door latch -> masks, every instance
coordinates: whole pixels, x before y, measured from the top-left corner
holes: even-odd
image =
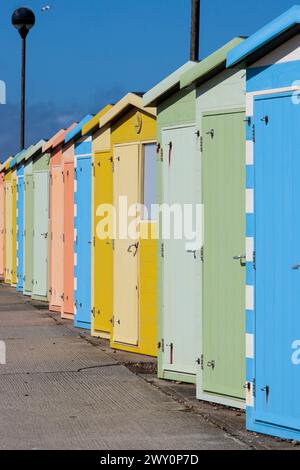
[[[264,116],[264,117],[260,119],[262,120],[260,121],[265,122],[266,125],[268,125],[269,121],[269,117],[268,116]]]
[[[137,255],[139,244],[139,242],[136,243],[129,246],[127,251],[129,252],[127,253],[132,253],[134,257]],[[136,251],[133,251],[134,250]]]
[[[215,135],[215,133],[214,129],[209,130],[211,131],[206,132],[206,135],[210,135],[211,139],[213,139]]]
[[[207,364],[207,368],[208,367],[212,368],[213,371],[215,368],[215,362],[213,359],[211,362],[210,360]]]
[[[233,260],[240,261],[240,265],[243,267],[246,266],[246,256],[244,255],[238,255],[240,256],[235,256],[234,255]]]
[[[187,253],[189,253],[193,254],[195,261],[197,259],[197,255],[195,254],[197,254],[197,250],[187,250]]]
[[[296,270],[300,269],[300,264],[297,264],[291,267],[293,268],[290,269]]]

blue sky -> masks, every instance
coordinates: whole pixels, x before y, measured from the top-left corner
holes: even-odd
[[[0,0],[0,80],[5,80],[7,87],[7,105],[0,105],[0,159],[5,160],[8,155],[17,153],[19,142],[20,50],[20,37],[11,25],[11,14],[18,6],[29,6],[36,14],[36,25],[28,37],[27,100],[26,146],[42,138],[51,137],[57,130],[79,120],[87,113],[96,113],[105,104],[118,101],[127,91],[146,91],[171,72],[188,60],[189,46],[190,0],[48,0],[28,0],[23,3],[15,0]],[[295,4],[296,0],[253,0],[249,3],[238,0],[202,0],[201,43],[201,58],[205,57],[233,37],[239,35],[249,35],[267,22]],[[51,11],[42,14],[41,7],[51,5]]]

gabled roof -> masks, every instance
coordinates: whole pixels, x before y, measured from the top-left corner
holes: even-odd
[[[24,159],[25,150],[23,150],[17,154],[11,161],[9,166],[11,167],[9,168],[14,168],[15,166],[20,164]]]
[[[76,138],[77,137],[81,137],[82,135],[82,130],[83,126],[93,118],[93,115],[89,115],[91,114],[87,115],[74,127],[65,135],[65,143],[67,143]]]
[[[296,34],[300,32],[300,6],[296,5],[266,25],[248,38],[245,42],[234,49],[228,54],[227,63],[227,67],[231,67],[242,62],[247,64],[258,60],[262,57],[288,40]]]
[[[52,149],[53,149],[64,142],[65,136],[71,129],[77,125],[77,123],[73,123],[68,129],[62,129],[55,134],[50,140],[43,145],[42,150],[43,153]]]
[[[6,171],[10,168],[10,163],[13,158],[14,157],[9,156],[11,157],[8,157],[6,161],[3,163],[3,167],[2,172],[3,170]]]
[[[44,146],[46,142],[45,140],[40,140],[38,143],[30,147],[30,149],[28,149],[26,153],[25,158],[26,161],[33,157],[37,154],[42,151],[43,144]]]
[[[82,135],[85,135],[89,133],[97,130],[100,126],[100,118],[106,114],[113,106],[114,105],[110,104],[106,106],[101,110],[90,120],[83,126],[82,131]]]
[[[145,94],[143,98],[143,102],[144,106],[156,106],[163,101],[169,96],[180,89],[180,79],[182,74],[186,72],[195,66],[198,62],[189,61],[183,65],[159,83]]]
[[[207,81],[219,73],[226,69],[226,60],[228,52],[238,45],[244,42],[246,38],[240,37],[236,37],[230,41],[210,55],[200,62],[196,64],[189,70],[182,75],[180,81],[180,85],[181,89],[189,86],[195,83],[199,85]]]
[[[119,118],[131,108],[137,108],[141,110],[154,117],[156,117],[156,109],[152,107],[145,107],[143,104],[143,99],[141,96],[134,93],[129,93],[112,107],[111,110],[107,112],[104,116],[100,118],[99,122],[101,127],[105,125],[114,121]]]

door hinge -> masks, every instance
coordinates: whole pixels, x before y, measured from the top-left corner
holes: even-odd
[[[164,160],[164,152],[162,147],[160,150],[160,157],[162,163]]]
[[[201,249],[200,253],[201,261],[204,262],[204,246],[202,246]]]
[[[95,236],[93,236],[93,247],[95,247]]]
[[[256,139],[255,130],[255,124],[253,124],[252,127],[252,140],[254,144]]]
[[[93,177],[95,177],[95,165],[96,164],[92,163],[93,173]]]
[[[110,322],[112,325],[113,327],[115,324],[115,318],[113,315],[110,320]]]
[[[203,153],[203,136],[201,136],[200,139],[200,152]]]
[[[161,258],[164,258],[164,243],[161,243]]]
[[[204,368],[204,356],[205,355],[201,354],[200,358],[198,358],[196,362],[199,366],[200,365],[202,371]]]
[[[256,397],[256,380],[257,379],[253,378],[252,386],[253,392],[253,397]]]
[[[112,249],[114,252],[115,248],[115,241],[116,240],[112,239]]]
[[[61,295],[61,298],[64,302],[64,293]]]
[[[256,270],[256,253],[257,252],[253,251],[253,269]]]
[[[110,157],[110,161],[112,165],[112,171],[114,174],[115,166],[113,157]]]
[[[91,312],[94,318],[95,316],[95,308],[94,306],[91,310]]]

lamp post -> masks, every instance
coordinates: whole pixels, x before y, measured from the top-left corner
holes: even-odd
[[[190,60],[193,61],[198,61],[199,59],[199,47],[200,25],[200,0],[191,0],[191,28],[190,51]]]
[[[34,26],[35,22],[35,15],[30,9],[22,7],[15,10],[12,16],[12,22],[13,26],[17,29],[21,37],[22,41],[22,59],[21,82],[21,116],[20,139],[20,150],[23,150],[25,147],[25,97],[26,75],[26,39],[30,29]]]

